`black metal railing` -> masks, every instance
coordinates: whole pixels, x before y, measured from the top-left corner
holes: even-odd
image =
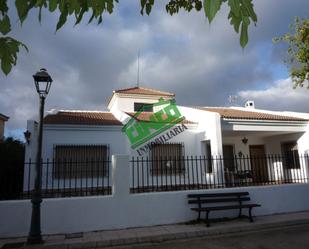
[[[164,157],[154,157],[148,158],[134,157],[129,161],[130,174],[126,180],[130,182],[130,193],[189,190],[196,189],[208,189],[281,184],[304,183],[309,183],[309,156],[307,155],[291,156],[272,155],[256,156],[235,156],[231,158],[198,156]],[[111,162],[109,157],[102,160],[86,159],[82,161],[74,161],[70,159],[52,160],[42,160],[41,184],[43,198],[55,198],[81,196],[110,195],[112,191],[111,172]],[[36,163],[30,160],[25,163],[23,168],[19,167],[0,167],[0,200],[25,199],[30,199],[34,187],[35,171]]]
[[[47,159],[41,162],[42,168],[41,176],[42,196],[44,198],[55,198],[81,196],[104,195],[111,195],[111,162],[109,157],[104,160],[86,159],[82,161],[73,161],[72,159],[52,160]],[[1,182],[0,187],[0,200],[21,199],[27,199],[31,198],[31,194],[34,187],[35,171],[36,162],[30,160],[24,163],[24,168],[18,172],[2,172],[0,167]]]
[[[249,156],[235,156],[232,158],[224,158],[220,156],[211,157],[201,156],[166,157],[147,158],[137,157],[133,157],[130,162],[131,180],[131,193],[189,190],[196,189],[207,189],[252,186],[271,185],[293,183],[307,183],[309,179],[308,173],[309,159],[308,155],[300,155],[296,157],[277,155]]]

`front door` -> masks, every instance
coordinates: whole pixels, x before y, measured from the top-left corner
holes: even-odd
[[[260,183],[267,182],[268,180],[268,175],[267,162],[266,158],[264,145],[250,145],[249,149],[250,149],[251,166],[253,181],[253,183]]]
[[[224,167],[225,171],[227,171],[234,172],[235,168],[234,157],[234,146],[232,145],[223,145],[223,149]]]

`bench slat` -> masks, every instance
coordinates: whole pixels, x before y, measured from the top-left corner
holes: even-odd
[[[250,201],[250,197],[242,197],[238,198],[216,198],[202,199],[188,200],[188,202],[189,204],[210,203],[228,202],[233,202],[246,201]]]
[[[228,196],[226,197],[231,196],[244,196],[249,195],[249,192],[229,192],[227,193],[214,193],[198,194],[188,194],[187,197],[190,198],[209,197],[223,197]]]
[[[235,209],[246,208],[255,207],[259,207],[262,205],[256,204],[242,204],[244,205],[239,205],[223,206],[208,207],[196,208],[191,208],[191,210],[198,211],[205,211],[222,210]]]

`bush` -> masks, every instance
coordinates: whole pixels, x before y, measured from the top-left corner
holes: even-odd
[[[0,199],[15,199],[19,197],[23,190],[23,182],[24,162],[24,158],[25,148],[24,143],[18,140],[11,138],[6,138],[0,145]]]

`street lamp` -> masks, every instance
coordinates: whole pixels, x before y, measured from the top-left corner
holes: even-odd
[[[35,86],[40,98],[40,115],[39,126],[38,143],[36,159],[35,172],[35,182],[34,189],[32,193],[31,204],[32,202],[32,211],[30,231],[27,240],[27,244],[37,244],[43,242],[41,234],[40,210],[40,206],[42,201],[41,192],[41,184],[42,180],[41,178],[42,166],[41,162],[42,154],[42,136],[43,120],[45,99],[48,94],[51,86],[52,80],[46,69],[42,68],[40,71],[33,75]]]
[[[31,139],[31,132],[28,130],[27,129],[24,133],[24,136],[27,143],[29,146]]]

